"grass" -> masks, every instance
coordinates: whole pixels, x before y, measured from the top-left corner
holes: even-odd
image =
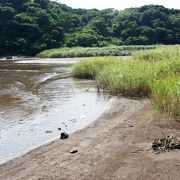
[[[115,94],[120,94],[124,96],[135,97],[149,97],[155,109],[166,112],[170,115],[180,118],[180,61],[179,46],[164,46],[158,48],[154,50],[149,50],[151,55],[148,55],[148,59],[145,55],[146,51],[137,53],[130,59],[125,60],[112,57],[107,57],[91,58],[87,60],[82,61],[76,64],[73,69],[73,76],[77,78],[82,78],[95,79],[98,86],[109,90],[110,93]],[[163,55],[165,51],[167,56]],[[157,52],[157,58],[155,55]],[[151,60],[150,56],[153,58]],[[138,59],[137,57],[141,57]]]
[[[154,106],[157,110],[166,112],[170,115],[173,116],[180,117],[180,74],[174,74],[170,75],[169,75],[160,79],[158,79],[152,84],[151,88],[152,90],[151,101]]]
[[[95,81],[96,76],[107,66],[111,65],[115,65],[119,63],[119,60],[115,59],[117,58],[105,57],[97,57],[95,58],[91,58],[88,60],[84,60],[80,62],[75,64],[73,69],[72,73],[75,78],[92,79],[94,79]]]
[[[132,55],[133,52],[146,49],[152,49],[157,47],[155,46],[142,46],[138,45],[140,46],[118,46],[100,47],[91,47],[85,48],[81,47],[67,48],[63,48],[46,50],[38,54],[37,57],[42,58],[57,58],[76,57],[88,57],[107,56],[128,56]]]
[[[97,75],[96,80],[98,84],[99,85],[104,87],[105,88],[109,89],[109,91],[113,94],[120,94],[124,96],[137,97],[144,97],[149,96],[150,92],[150,85],[153,80],[154,76],[153,77],[154,71],[151,64],[149,64],[142,62],[134,62],[130,60],[121,60],[116,66],[112,65],[106,67]]]
[[[138,52],[133,53],[133,57],[135,60],[152,61],[156,61],[175,60],[175,61],[179,59],[180,55],[180,46],[178,45],[174,45],[176,46],[161,46],[156,49],[149,50],[145,50]]]

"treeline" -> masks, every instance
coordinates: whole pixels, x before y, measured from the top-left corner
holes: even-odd
[[[112,45],[140,45],[163,44],[180,44],[180,10],[168,9],[162,6],[150,5],[137,8],[131,8],[120,11],[109,9],[100,10],[94,9],[89,10],[81,9],[73,9],[63,4],[48,0],[0,0],[0,55],[34,55],[43,50],[60,47],[75,47],[79,46],[88,47],[100,47]]]

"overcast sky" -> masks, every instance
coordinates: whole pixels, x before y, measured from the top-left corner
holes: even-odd
[[[158,5],[162,5],[168,8],[171,8],[180,9],[180,0],[55,0],[60,2],[64,4],[65,4],[74,8],[84,8],[89,9],[94,8],[98,9],[113,8],[120,10],[131,7],[139,7],[143,5],[154,4]]]

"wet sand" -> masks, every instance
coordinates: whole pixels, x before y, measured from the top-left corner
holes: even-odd
[[[180,174],[180,151],[172,151],[160,154],[155,154],[151,149],[151,145],[152,139],[166,135],[174,135],[178,138],[180,138],[179,124],[176,122],[171,123],[166,116],[158,114],[153,110],[148,100],[135,100],[123,98],[112,98],[111,101],[103,114],[94,122],[87,127],[70,135],[69,139],[63,140],[58,139],[47,144],[9,162],[0,166],[0,179],[19,179],[28,179],[35,180],[40,179],[67,180],[88,179],[99,180],[104,179],[113,180],[161,180],[179,180]],[[69,153],[73,150],[78,150],[78,152],[74,154]]]
[[[109,99],[109,94],[98,93],[95,83],[96,82],[83,80],[74,80],[70,75],[72,62],[76,62],[78,59],[55,59],[57,60],[49,59],[40,59],[42,60],[17,61],[13,63],[12,61],[6,61],[0,62],[0,164],[7,162],[7,161],[25,153],[53,139],[57,139],[62,131],[73,132],[84,127],[93,121],[103,110]]]

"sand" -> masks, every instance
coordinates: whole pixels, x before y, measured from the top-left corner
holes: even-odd
[[[151,148],[151,143],[154,138],[170,135],[174,135],[178,138],[180,138],[179,123],[172,120],[168,120],[167,116],[157,114],[152,108],[150,102],[147,100],[135,100],[123,98],[114,98],[109,105],[104,113],[94,122],[87,127],[70,135],[70,138],[64,140],[58,139],[34,150],[5,164],[0,166],[0,179],[7,180],[33,179],[34,180],[40,179],[55,180],[89,180],[102,180],[106,179],[111,180],[175,180],[180,180],[180,150],[176,150],[164,153],[156,154]],[[74,154],[69,153],[74,150],[78,150],[78,152]]]

